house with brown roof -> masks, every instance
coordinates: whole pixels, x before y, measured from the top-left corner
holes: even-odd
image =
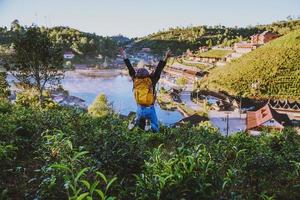
[[[272,40],[273,40],[279,37],[279,35],[270,31],[264,31],[264,32],[260,34],[256,34],[251,36],[251,43],[254,44],[265,44]]]
[[[243,54],[248,53],[262,45],[266,43],[279,37],[279,35],[270,31],[264,31],[263,33],[250,36],[251,40],[251,42],[242,41],[234,44],[234,48],[235,52],[232,56],[233,58],[237,58],[241,56]]]
[[[278,113],[278,112],[271,108],[269,104],[266,104],[265,106],[256,111],[248,111],[247,114],[247,118],[246,122],[247,130],[251,132],[251,131],[255,131],[259,132],[260,131],[264,128],[269,128],[281,131],[282,130],[287,126],[291,125],[291,122],[287,115],[285,114]]]
[[[183,65],[178,63],[166,67],[164,71],[165,72],[169,74],[170,74],[181,77],[183,76],[188,79],[192,81],[195,81],[197,77],[202,77],[206,75],[207,73],[195,67]]]
[[[259,47],[259,45],[253,43],[249,43],[244,41],[237,43],[234,44],[234,49],[236,53],[245,54],[243,53],[248,53],[255,49]]]

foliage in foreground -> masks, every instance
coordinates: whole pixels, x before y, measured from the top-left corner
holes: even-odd
[[[147,133],[140,130],[128,131],[126,122],[111,114],[104,117],[94,117],[85,112],[74,109],[57,107],[50,109],[38,109],[34,107],[25,107],[1,101],[0,106],[0,163],[0,193],[11,199],[114,199],[182,199],[264,199],[273,197],[279,199],[298,199],[300,195],[300,136],[290,130],[286,130],[282,133],[271,133],[252,138],[243,132],[229,137],[224,137],[208,124],[203,124],[197,127],[184,126],[178,129],[162,127],[160,134]]]

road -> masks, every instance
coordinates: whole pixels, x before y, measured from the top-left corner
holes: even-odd
[[[213,126],[217,127],[220,131],[222,135],[227,135],[227,123],[228,125],[228,135],[230,135],[237,132],[244,131],[246,128],[246,114],[241,114],[241,116],[238,112],[218,111],[209,111],[208,115],[209,115],[210,122],[211,122]],[[228,124],[227,121],[227,115],[228,117]]]
[[[193,110],[198,111],[201,109],[201,106],[200,106],[192,101],[191,98],[191,92],[189,91],[184,91],[180,93],[180,97],[183,103],[187,106],[193,109]]]

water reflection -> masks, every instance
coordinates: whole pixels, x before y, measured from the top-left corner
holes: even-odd
[[[62,84],[66,90],[68,90],[70,94],[81,98],[85,100],[87,105],[90,105],[94,100],[99,93],[104,93],[108,98],[110,102],[112,102],[114,110],[122,114],[127,115],[132,111],[136,111],[136,105],[133,94],[132,89],[132,82],[129,76],[125,76],[119,75],[111,77],[93,77],[82,75],[78,73],[74,72],[67,72],[64,79],[62,80]],[[161,122],[167,125],[171,124],[178,121],[178,120],[182,119],[182,115],[177,111],[167,111],[163,110],[156,104],[155,106],[158,117]]]

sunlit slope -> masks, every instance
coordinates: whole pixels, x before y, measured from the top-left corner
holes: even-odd
[[[300,30],[296,30],[271,42],[262,47],[261,47],[222,67],[217,67],[216,69],[212,70],[208,77],[200,81],[199,84],[201,88],[205,88],[216,91],[225,91],[234,95],[241,95],[251,97],[266,98],[293,99],[300,100]]]

